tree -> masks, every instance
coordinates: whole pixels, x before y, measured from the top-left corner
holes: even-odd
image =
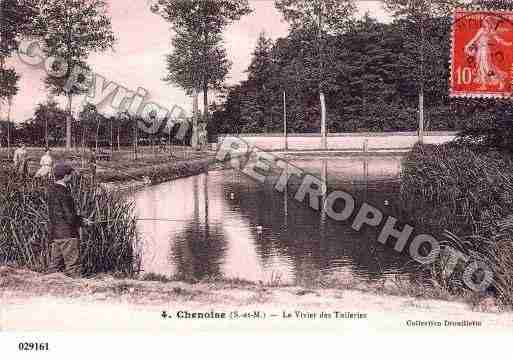
[[[227,74],[231,65],[227,58],[225,49],[222,44],[222,34],[226,27],[252,11],[247,0],[160,0],[152,6],[152,11],[159,14],[170,23],[175,35],[173,42],[174,52],[167,58],[168,74],[165,81],[178,85],[194,96],[194,112],[195,123],[193,136],[197,137],[197,92],[203,90],[204,122],[208,123],[208,89],[219,89]]]
[[[117,146],[118,151],[120,151],[121,143],[125,144],[130,143],[131,131],[131,117],[129,111],[125,110],[126,111],[119,111],[116,117],[117,130],[117,134],[116,138]]]
[[[327,48],[325,58],[329,60],[329,64],[324,71],[327,106],[331,110],[327,124],[329,131],[409,131],[417,129],[417,107],[418,46],[404,33],[406,26],[404,19],[397,19],[392,23],[384,24],[366,15],[362,20],[357,20],[343,33],[326,36]],[[287,89],[287,113],[290,131],[302,133],[319,131],[319,100],[317,83],[319,74],[316,47],[316,34],[305,30],[293,30],[284,38],[280,38],[272,45],[262,38],[254,51],[252,61],[248,69],[248,79],[228,89],[225,101],[217,106],[214,117],[221,133],[240,133],[270,131],[282,131],[282,118],[272,114],[281,112],[282,90]],[[448,97],[448,64],[450,53],[450,20],[441,16],[425,23],[426,47],[426,72],[431,75],[426,80],[427,115],[433,129],[442,130],[459,130],[467,121],[469,112],[487,111],[488,107],[458,112],[453,100]]]
[[[276,96],[284,90],[276,71],[277,66],[273,50],[273,41],[265,36],[263,31],[259,37],[249,66],[246,71],[248,75],[248,79],[245,85],[248,89],[244,96],[240,111],[243,122],[243,132],[267,132],[271,130],[277,130],[280,128],[275,128],[273,121],[280,113],[281,105],[281,101],[278,101],[279,109],[276,105],[276,98],[281,99],[281,96]]]
[[[13,68],[5,68],[6,59],[18,48],[20,39],[24,36],[33,34],[33,19],[36,13],[36,2],[32,0],[0,0],[0,105],[7,102],[8,106],[8,121],[9,123],[13,97],[18,93],[18,82],[20,77]],[[9,147],[10,145],[10,126],[8,126],[7,133],[7,141]]]
[[[6,59],[11,56],[12,52],[18,49],[20,39],[24,36],[34,34],[34,19],[37,13],[37,1],[33,0],[0,0],[0,68],[4,69]]]
[[[411,45],[418,49],[418,55],[411,59],[413,62],[418,63],[416,74],[416,82],[418,86],[419,104],[419,142],[423,143],[424,115],[424,99],[426,80],[425,72],[426,58],[426,54],[435,44],[426,42],[426,31],[427,23],[432,21],[436,18],[444,18],[450,21],[449,16],[456,7],[464,5],[461,0],[385,0],[386,8],[392,12],[395,18],[404,20],[405,29],[404,34]]]
[[[100,115],[97,110],[96,106],[90,104],[86,104],[81,111],[78,117],[79,125],[81,129],[82,135],[82,139],[81,141],[83,149],[90,146],[92,140],[94,140],[96,149],[98,146],[98,139],[100,135]]]
[[[290,23],[293,31],[301,29],[317,33],[318,59],[317,63],[319,70],[318,87],[321,110],[321,125],[322,147],[326,149],[326,115],[325,84],[326,78],[324,71],[326,62],[324,57],[326,47],[324,43],[327,33],[341,33],[347,29],[350,18],[355,10],[355,5],[353,0],[275,0],[276,7],[282,12],[284,19]]]
[[[38,140],[38,142],[43,138],[46,146],[55,145],[63,142],[65,135],[65,126],[64,126],[67,115],[65,111],[59,107],[57,103],[53,100],[48,100],[47,102],[38,104],[32,118],[29,122],[27,127],[33,135],[33,138]]]
[[[86,60],[91,52],[101,52],[113,47],[115,38],[107,11],[107,2],[100,0],[45,0],[41,5],[41,12],[38,19],[38,23],[44,43],[43,51],[47,57],[54,57],[60,60],[53,63],[53,70],[60,75],[64,72],[64,76],[47,76],[45,83],[53,95],[66,95],[68,102],[68,116],[66,120],[66,149],[71,150],[72,102],[73,96],[85,93],[89,87],[86,74],[89,70]]]
[[[512,0],[472,0],[470,6],[473,6],[479,9],[498,10],[513,10],[513,2],[510,1]]]
[[[4,102],[8,103],[7,121],[9,124],[11,120],[10,118],[12,105],[12,101],[13,97],[17,94],[19,90],[18,83],[20,77],[13,68],[8,68],[6,69],[2,67],[0,70],[0,104]],[[10,126],[8,126],[7,131],[7,143],[8,149],[10,146],[11,138]]]
[[[194,127],[196,130],[197,124],[198,104],[197,96],[199,91],[198,89],[201,83],[205,84],[205,80],[211,89],[220,89],[222,84],[228,73],[231,65],[224,48],[220,46],[221,40],[219,35],[214,38],[212,42],[208,47],[208,61],[204,63],[197,44],[195,35],[181,34],[174,37],[172,41],[173,51],[167,58],[167,66],[168,74],[164,79],[166,82],[179,85],[186,90],[188,94],[194,96],[194,115],[195,123]],[[204,106],[208,104],[208,89],[204,89]],[[203,111],[204,117],[203,121],[208,123],[208,111]],[[194,145],[197,141],[197,131],[195,130]],[[202,73],[208,73],[206,81]]]

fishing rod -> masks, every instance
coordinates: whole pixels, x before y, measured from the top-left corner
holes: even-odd
[[[168,218],[133,218],[137,222],[148,222],[152,221],[161,222],[190,223],[190,220],[184,220]],[[101,219],[103,220],[98,220],[91,223],[92,225],[97,224],[108,223],[119,222],[115,219],[113,220]],[[315,224],[303,223],[294,223],[294,226],[306,226],[311,227]],[[228,225],[224,224],[221,226],[226,227],[241,228],[241,225]],[[250,226],[258,230],[262,230],[264,227],[260,225],[254,225]],[[214,224],[213,222],[209,224]]]

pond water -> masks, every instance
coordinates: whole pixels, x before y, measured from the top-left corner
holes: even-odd
[[[324,276],[347,277],[370,280],[408,272],[408,258],[377,242],[377,231],[367,228],[357,232],[351,228],[351,223],[334,221],[293,199],[300,181],[292,181],[286,193],[277,192],[272,185],[277,176],[264,185],[235,170],[219,170],[151,187],[134,195],[138,219],[138,228],[143,238],[143,271],[199,280],[209,277],[235,278],[253,281],[288,283],[299,283]],[[357,201],[363,201],[380,208],[388,215],[397,215],[399,201],[401,157],[348,157],[342,158],[292,160],[288,162],[307,172],[326,179],[330,189],[342,189],[354,195]]]

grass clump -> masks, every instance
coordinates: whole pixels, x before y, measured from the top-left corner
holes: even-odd
[[[419,226],[425,232],[430,233],[442,240],[441,245],[459,250],[473,260],[483,261],[492,269],[495,275],[493,287],[503,304],[513,306],[513,197],[513,164],[510,154],[494,150],[485,151],[463,143],[449,143],[437,146],[433,145],[416,146],[404,160],[403,166],[401,194],[408,219]],[[462,273],[457,271],[450,277],[444,276],[444,257],[443,256],[430,268],[432,281],[452,292],[457,291],[464,292],[463,283],[458,277]]]
[[[172,279],[162,274],[161,274],[150,272],[151,273],[147,273],[142,276],[141,280],[146,281],[153,281],[165,283],[168,283],[172,281]]]

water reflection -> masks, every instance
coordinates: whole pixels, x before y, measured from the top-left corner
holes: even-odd
[[[144,242],[143,267],[145,271],[178,276],[188,279],[203,279],[207,277],[224,277],[266,282],[278,278],[283,282],[293,282],[313,279],[322,274],[359,277],[372,280],[403,271],[407,259],[376,242],[377,233],[371,229],[362,229],[359,233],[352,230],[349,224],[334,222],[323,214],[312,210],[292,198],[300,183],[292,180],[289,187],[281,193],[274,189],[273,184],[278,178],[271,178],[267,185],[258,184],[239,172],[233,171],[216,171],[153,187],[134,196],[139,217],[149,219],[138,223]],[[327,181],[329,189],[342,189],[357,195],[358,201],[368,201],[392,215],[397,206],[399,186],[397,179],[400,172],[400,157],[365,157],[359,158],[301,160],[291,163]]]

